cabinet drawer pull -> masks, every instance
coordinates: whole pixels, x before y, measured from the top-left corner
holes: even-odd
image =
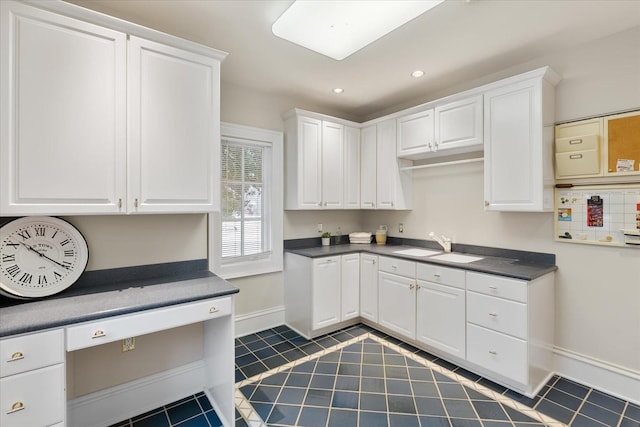
[[[498,315],[498,314],[494,312],[492,312],[488,313],[488,314],[493,317],[497,317]]]
[[[25,409],[25,404],[24,406],[23,402],[17,401],[11,406],[11,410],[8,411],[7,414],[11,414]]]
[[[489,350],[488,353],[493,355],[497,355],[497,351],[493,350]]]
[[[496,290],[498,289],[497,286],[493,285],[489,285],[489,287],[488,285],[489,289]]]
[[[570,155],[569,158],[572,159],[582,159],[583,157],[583,155],[581,154],[573,154],[575,155]]]
[[[106,333],[102,330],[96,330],[93,334],[92,339],[101,338],[106,336]]]
[[[397,265],[392,265],[391,268],[394,269],[394,270],[398,268]]]
[[[211,314],[215,313],[219,311],[215,306],[211,306],[209,310],[210,315]]]
[[[135,198],[134,201],[134,206],[137,210],[138,206],[138,198]]]
[[[13,353],[10,358],[10,359],[7,360],[7,362],[12,362],[24,359],[24,355],[23,353],[18,351],[18,352]]]
[[[120,197],[118,200],[118,208],[121,209],[122,207],[122,200]]]
[[[435,275],[434,273],[434,277],[438,279],[442,276],[441,275],[436,273]]]
[[[583,140],[581,139],[572,139],[574,140],[570,140],[569,143],[571,145],[582,144]]]

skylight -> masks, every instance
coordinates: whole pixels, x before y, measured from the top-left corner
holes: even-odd
[[[342,1],[322,0],[297,0],[284,12],[272,26],[272,32],[279,37],[337,60],[341,60],[347,57],[439,4],[445,0],[419,0],[411,1],[399,0],[395,1],[381,0],[346,0]]]

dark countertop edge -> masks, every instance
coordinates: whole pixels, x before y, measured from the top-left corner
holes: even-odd
[[[150,304],[111,310],[107,312],[101,312],[93,313],[83,316],[70,317],[60,321],[47,323],[40,325],[30,325],[27,327],[13,329],[5,331],[0,331],[0,338],[4,338],[22,334],[43,331],[67,326],[82,323],[89,321],[103,319],[150,310],[176,305],[230,295],[238,293],[239,289],[235,288],[228,291],[219,292],[215,292],[208,294],[202,294],[201,296],[168,301],[161,303],[154,303]]]
[[[352,253],[368,253],[380,256],[388,256],[423,263],[440,265],[448,267],[530,281],[549,273],[557,270],[554,254],[550,254],[459,244],[452,244],[452,252],[463,253],[484,256],[483,260],[470,263],[454,263],[430,259],[426,257],[418,257],[394,253],[389,248],[396,250],[408,249],[414,247],[443,250],[436,242],[407,239],[387,238],[387,245],[365,244],[344,244],[325,246],[318,246],[319,238],[310,239],[296,239],[300,241],[285,246],[285,252],[291,253],[311,258],[341,255]],[[303,247],[303,243],[311,243],[312,246]]]

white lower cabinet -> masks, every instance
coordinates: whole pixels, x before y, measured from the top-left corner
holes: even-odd
[[[359,280],[360,258],[359,254],[352,254],[323,257],[314,259],[290,253],[285,253],[285,320],[288,325],[306,338],[311,338],[330,331],[332,327],[337,328],[345,322],[350,321],[354,323],[360,315],[359,306]]]
[[[340,282],[341,288],[341,303],[340,320],[343,321],[356,318],[360,315],[360,254],[356,253],[341,256],[341,278]]]
[[[417,264],[417,271],[417,334],[416,339],[420,342],[462,359],[465,357],[465,271],[461,270],[425,264]]]
[[[363,253],[360,257],[360,317],[378,323],[378,257],[374,255]]]
[[[378,279],[379,301],[379,324],[411,339],[416,339],[416,281],[415,277],[416,263],[409,261],[386,257],[379,257],[379,274]]]
[[[47,426],[65,422],[66,406],[66,384],[64,358],[64,334],[61,329],[47,332],[0,340],[0,424],[4,427]]]
[[[551,364],[554,324],[554,272],[529,281],[365,253],[312,259],[301,255],[285,253],[285,322],[308,339],[330,332],[360,319],[416,346],[436,354],[478,374],[530,397],[534,396],[552,374]]]
[[[552,355],[554,323],[554,311],[553,294],[554,274],[548,274],[530,282],[521,280],[472,272],[467,272],[466,308],[467,324],[466,330],[467,348],[467,359],[479,373],[506,385],[528,396],[532,396],[545,384],[552,372]]]

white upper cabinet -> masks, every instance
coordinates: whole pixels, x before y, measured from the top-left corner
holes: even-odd
[[[126,139],[126,35],[121,33],[18,3],[2,1],[1,6],[1,97],[0,156],[1,160],[0,193],[0,215],[88,213],[118,213],[125,197]]]
[[[50,7],[61,13],[46,11],[18,2],[6,1],[1,4],[1,121],[0,148],[1,168],[0,215],[61,214],[95,214],[153,212],[207,212],[218,208],[219,134],[219,63],[224,53],[159,34],[134,25],[73,7],[72,13],[105,25],[97,26],[64,15],[71,7],[63,3],[52,3]],[[130,42],[124,29],[136,31],[209,53],[209,57],[131,36]]]
[[[397,119],[397,157],[411,157],[414,155],[425,153],[434,150],[434,110],[431,108],[426,110],[404,116]]]
[[[360,129],[354,127],[344,126],[344,209],[360,209],[360,164],[361,158]]]
[[[317,114],[295,109],[285,115],[285,144],[286,172],[285,209],[330,209],[359,208],[359,176],[353,176],[359,173],[359,129],[328,120]]]
[[[129,130],[128,153],[129,158],[128,201],[129,210],[136,212],[205,212],[219,209],[218,181],[220,158],[219,131],[219,84],[220,62],[215,59],[132,36],[129,43],[128,56],[128,118]]]
[[[550,68],[546,67],[498,82],[487,87],[484,97],[484,178],[485,206],[486,210],[505,211],[527,211],[532,212],[549,211],[553,210],[553,188],[554,184],[552,156],[554,109],[554,87],[560,79]]]
[[[363,209],[375,209],[377,200],[376,198],[377,186],[377,126],[373,125],[361,129],[361,138],[360,153],[361,157],[360,164],[360,207]]]
[[[459,154],[472,151],[481,151],[483,139],[482,130],[483,126],[482,119],[483,115],[482,94],[446,103],[431,103],[431,108],[404,116],[397,119],[397,156],[401,158],[414,159],[421,159],[449,155]]]
[[[457,152],[476,150],[482,150],[483,136],[483,110],[482,95],[471,97],[441,105],[435,107],[435,139],[434,143],[435,151],[453,154],[453,149]]]
[[[396,159],[396,122],[393,118],[377,124],[377,145],[377,176],[376,205],[377,209],[389,209],[394,210],[411,209],[412,205],[412,177],[410,172],[401,170],[402,167],[409,166],[409,161]]]

